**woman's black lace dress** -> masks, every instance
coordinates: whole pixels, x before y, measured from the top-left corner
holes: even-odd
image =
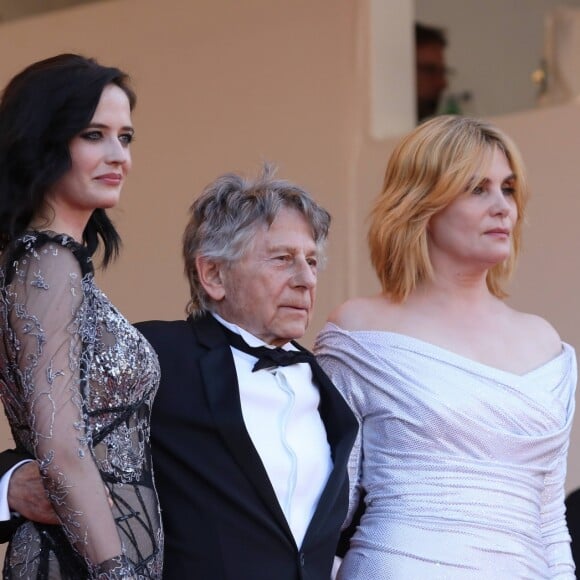
[[[118,311],[95,285],[91,260],[84,248],[67,236],[44,232],[28,232],[3,252],[0,273],[0,393],[16,445],[37,458],[51,500],[63,526],[47,526],[25,521],[18,529],[8,547],[4,569],[4,579],[94,578],[105,579],[161,578],[163,539],[158,502],[153,480],[149,441],[149,418],[160,375],[157,356],[147,341]]]

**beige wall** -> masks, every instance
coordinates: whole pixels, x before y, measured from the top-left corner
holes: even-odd
[[[472,101],[463,104],[465,112],[474,115],[501,115],[534,108],[540,88],[531,80],[531,73],[541,67],[545,44],[545,16],[559,6],[580,7],[580,0],[487,0],[483,2],[448,0],[414,0],[416,19],[422,23],[443,27],[446,31],[448,43],[446,54],[447,65],[455,71],[450,77],[447,93],[461,93],[468,90],[472,95]],[[489,30],[493,30],[493,36],[502,42],[490,42]]]
[[[101,278],[103,288],[130,320],[183,318],[188,293],[181,266],[180,239],[189,205],[205,184],[223,172],[234,170],[254,173],[265,159],[279,164],[279,176],[290,178],[311,190],[335,215],[330,261],[339,266],[347,251],[345,212],[340,212],[349,179],[349,162],[354,121],[356,38],[357,16],[353,0],[207,0],[192,2],[188,0],[112,0],[6,24],[0,35],[0,86],[30,62],[63,51],[80,52],[131,71],[139,101],[134,117],[137,132],[133,150],[134,168],[115,219],[125,242],[121,260]],[[319,295],[320,310],[312,328],[320,328],[328,306],[340,302],[346,294],[347,271],[337,266],[332,277],[325,273]],[[0,423],[0,449],[13,444],[3,417]]]
[[[344,219],[338,210],[345,195],[353,120],[356,10],[352,0],[298,0],[286,1],[256,0],[207,0],[193,3],[188,0],[168,0],[162,4],[149,0],[124,0],[104,2],[4,25],[0,39],[1,54],[15,55],[0,65],[0,84],[4,84],[14,73],[33,60],[61,51],[76,51],[122,67],[131,72],[139,100],[134,120],[138,132],[133,150],[134,168],[119,209],[112,213],[126,242],[122,259],[101,278],[106,291],[130,319],[182,317],[188,290],[181,272],[180,239],[188,206],[205,184],[224,171],[237,170],[254,173],[265,159],[279,164],[281,177],[289,177],[310,189],[336,215],[335,231],[344,230]],[[343,282],[322,285],[321,303],[336,303],[345,295]],[[338,263],[344,252],[344,239],[337,234],[331,252]]]
[[[279,175],[305,185],[334,216],[327,271],[322,275],[317,314],[305,342],[310,343],[332,307],[351,295],[372,293],[378,288],[366,257],[364,218],[381,181],[386,159],[393,142],[372,140],[369,136],[369,87],[368,2],[347,0],[207,0],[196,2],[185,0],[113,0],[4,25],[0,38],[0,85],[31,61],[62,51],[78,51],[131,71],[139,98],[135,121],[134,169],[115,218],[126,244],[120,261],[99,279],[105,290],[130,320],[182,318],[188,292],[181,270],[179,247],[187,207],[206,183],[227,169],[254,172],[264,159],[280,165]],[[580,253],[575,217],[579,214],[580,154],[580,107],[570,106],[495,119],[521,146],[530,169],[534,193],[526,236],[526,247],[513,289],[514,305],[547,316],[573,345],[580,349],[580,317],[577,306],[580,293],[580,275],[575,259]],[[580,486],[580,432],[573,440],[568,488]],[[0,427],[0,448],[10,443],[5,425]],[[392,26],[407,25],[393,19]]]

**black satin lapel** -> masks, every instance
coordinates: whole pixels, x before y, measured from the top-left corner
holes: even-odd
[[[243,421],[237,378],[232,354],[229,344],[225,343],[212,349],[200,360],[201,373],[208,402],[216,426],[226,446],[232,454],[239,467],[251,482],[266,506],[271,512],[278,523],[289,537],[293,538],[287,523],[260,457],[253,444]]]
[[[339,447],[341,443],[346,442],[347,446],[353,444],[358,427],[357,421],[345,400],[326,374],[318,364],[314,363],[312,367],[314,379],[319,387],[321,399],[320,406],[320,413],[325,424],[329,441],[332,447]],[[347,451],[348,456],[350,453],[350,447]]]
[[[347,463],[358,428],[358,424],[352,412],[343,398],[319,365],[317,363],[312,365],[313,375],[320,392],[320,404],[319,411],[325,427],[333,461],[333,469],[321,496],[316,510],[305,537],[305,543],[310,537],[315,537],[326,520],[330,510],[343,509],[346,516],[347,505],[336,505],[347,481]]]

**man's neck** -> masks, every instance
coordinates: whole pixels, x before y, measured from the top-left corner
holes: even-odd
[[[238,325],[225,319],[220,315],[215,312],[210,312],[218,322],[227,328],[236,333],[241,335],[244,340],[251,346],[265,346],[269,348],[275,348],[274,345],[269,344],[245,329]],[[290,345],[290,340],[280,348],[288,349]]]

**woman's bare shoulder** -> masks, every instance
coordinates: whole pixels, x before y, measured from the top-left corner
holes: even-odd
[[[543,353],[547,356],[560,352],[562,345],[562,341],[560,336],[554,327],[545,319],[538,315],[512,310],[512,316],[511,316],[514,332],[521,340],[525,344],[534,345],[534,349],[539,353]]]
[[[378,328],[377,323],[382,320],[380,327],[386,318],[388,318],[390,312],[395,310],[396,306],[386,297],[380,295],[368,297],[357,297],[348,300],[334,310],[330,315],[328,321],[348,331],[374,330]]]

